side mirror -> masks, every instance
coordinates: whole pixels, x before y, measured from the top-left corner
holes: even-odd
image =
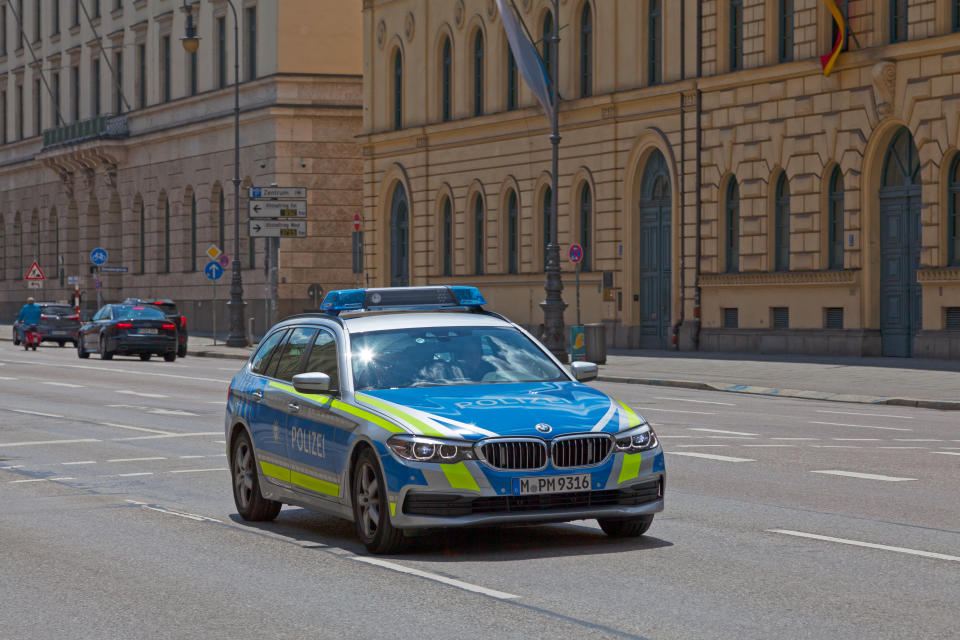
[[[330,391],[330,379],[329,375],[319,372],[309,372],[295,375],[292,380],[294,388],[301,393],[325,393]]]
[[[585,382],[596,379],[598,374],[598,366],[594,363],[579,361],[575,361],[571,363],[570,368],[571,372],[576,380],[581,382]]]

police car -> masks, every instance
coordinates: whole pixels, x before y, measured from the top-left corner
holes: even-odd
[[[274,520],[283,504],[297,505],[354,520],[358,537],[372,553],[395,553],[418,531],[443,527],[568,521],[595,517],[606,534],[623,537],[640,536],[650,527],[654,514],[664,509],[664,455],[653,428],[628,406],[583,383],[596,377],[597,365],[576,361],[567,369],[529,333],[500,315],[483,309],[486,303],[480,291],[474,287],[436,286],[330,291],[323,300],[320,313],[290,317],[273,327],[229,387],[225,429],[234,496],[239,514],[246,520]]]

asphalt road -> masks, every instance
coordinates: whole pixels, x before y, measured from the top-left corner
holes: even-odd
[[[667,509],[638,541],[609,540],[592,522],[426,535],[404,556],[370,558],[346,522],[287,506],[273,523],[252,525],[239,519],[233,506],[222,433],[225,392],[236,362],[212,359],[80,361],[73,350],[48,347],[27,354],[8,344],[0,349],[0,638],[452,638],[957,638],[960,593],[960,420],[951,412],[748,396],[634,385],[598,384],[645,415],[655,426],[667,449]]]

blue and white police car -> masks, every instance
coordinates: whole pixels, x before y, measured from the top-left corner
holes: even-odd
[[[273,327],[229,387],[225,427],[234,496],[239,515],[248,520],[272,520],[286,503],[354,520],[358,536],[372,553],[397,552],[417,530],[480,525],[556,522],[595,518],[609,536],[640,536],[650,527],[654,514],[663,510],[665,475],[663,451],[652,427],[629,407],[585,383],[597,376],[597,365],[576,361],[567,369],[531,335],[502,316],[486,310],[483,295],[474,287],[437,286],[329,291],[320,313],[290,317]]]

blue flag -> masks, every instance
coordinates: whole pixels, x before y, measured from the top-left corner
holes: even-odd
[[[510,49],[516,62],[518,70],[543,108],[548,118],[552,120],[553,105],[551,99],[551,89],[549,71],[544,68],[543,62],[534,45],[527,36],[524,29],[522,20],[515,6],[511,0],[496,0],[499,11],[509,44]]]

